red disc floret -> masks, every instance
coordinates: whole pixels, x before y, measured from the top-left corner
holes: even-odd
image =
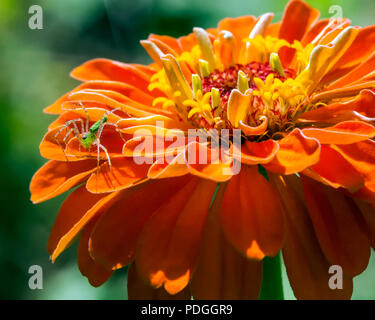
[[[274,74],[275,78],[278,78],[283,81],[287,78],[295,78],[296,72],[292,69],[288,68],[284,69],[285,77],[280,76],[278,72],[271,69],[269,62],[264,63],[256,62],[252,62],[246,65],[237,64],[228,68],[223,71],[216,70],[207,77],[202,79],[203,93],[210,92],[213,88],[217,88],[220,92],[221,99],[223,104],[224,104],[228,101],[231,91],[237,87],[237,80],[239,71],[243,71],[249,80],[249,87],[255,90],[256,86],[253,80],[254,77],[260,78],[261,80],[265,81],[265,80],[269,74]]]

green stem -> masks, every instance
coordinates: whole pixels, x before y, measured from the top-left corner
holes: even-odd
[[[263,260],[263,269],[262,284],[260,296],[260,300],[283,300],[284,298],[282,280],[281,262],[280,253],[278,253],[274,258],[266,257]]]

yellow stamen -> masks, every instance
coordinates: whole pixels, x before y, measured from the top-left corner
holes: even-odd
[[[202,83],[200,78],[197,74],[193,74],[192,77],[193,96],[196,99],[198,91],[200,90],[200,91],[204,90],[202,88]]]
[[[164,57],[164,53],[151,41],[147,40],[141,40],[140,42],[141,44],[153,60],[162,67],[162,63],[161,58]]]
[[[202,77],[208,77],[210,74],[210,70],[209,65],[207,61],[202,59],[199,59],[200,72],[201,72]]]
[[[238,89],[241,93],[245,93],[249,88],[249,82],[244,72],[243,71],[239,71],[238,74],[237,87]]]
[[[271,53],[270,58],[270,65],[272,70],[278,72],[280,76],[285,77],[285,73],[281,62],[279,57],[277,53],[273,52],[275,53]]]
[[[209,65],[209,69],[211,72],[215,70],[216,66],[215,62],[215,58],[211,42],[209,37],[207,33],[204,29],[195,27],[193,30],[196,37],[199,45],[202,52],[203,58],[207,61]]]
[[[251,104],[252,96],[251,90],[248,90],[245,95],[236,89],[233,89],[231,93],[228,101],[227,114],[228,119],[236,129],[239,125],[240,120],[245,121]]]
[[[306,68],[297,78],[300,82],[304,83],[307,88],[309,93],[313,91],[320,82],[321,78],[325,75],[342,56],[346,51],[346,50],[353,42],[357,36],[359,29],[348,27],[341,32],[330,44],[326,45],[319,45],[313,49],[310,58],[309,64]]]

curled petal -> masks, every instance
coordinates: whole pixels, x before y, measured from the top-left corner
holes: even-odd
[[[247,115],[247,113],[250,107],[250,104],[252,97],[251,91],[249,90],[244,94],[242,94],[239,90],[235,89],[231,91],[231,93],[230,97],[229,97],[227,113],[228,120],[231,122],[234,127],[238,127],[241,120],[243,121]]]
[[[248,165],[263,164],[269,163],[274,158],[277,153],[279,149],[279,145],[275,140],[270,139],[265,141],[259,142],[253,142],[247,141],[239,148],[235,145],[232,146],[232,154],[234,158]]]
[[[267,169],[277,173],[290,174],[298,172],[318,162],[320,157],[320,146],[319,141],[314,138],[306,137],[300,129],[295,129],[288,135],[279,141],[279,149],[276,155],[271,162],[264,165]]]
[[[262,122],[261,124],[255,127],[253,127],[246,125],[241,119],[239,122],[239,126],[244,133],[248,136],[257,135],[262,135],[267,130],[268,122],[267,117],[263,116],[264,117],[260,117],[260,119]]]
[[[232,157],[223,157],[220,153],[220,149],[215,147],[209,148],[202,144],[195,142],[191,142],[187,147],[185,153],[185,159],[189,172],[192,174],[205,179],[209,179],[218,182],[222,182],[226,181],[230,179],[232,175],[238,173],[240,166],[240,162],[235,161]]]
[[[307,81],[307,83],[310,83],[309,88],[309,92],[313,91],[319,83],[323,76],[329,72],[335,64],[343,55],[347,49],[355,39],[359,31],[358,28],[349,27],[340,32],[340,33],[330,44],[326,45],[319,45],[314,48],[311,54],[309,64],[307,68],[296,78],[302,81]]]
[[[188,174],[189,170],[185,162],[185,150],[184,150],[172,158],[165,157],[159,158],[150,166],[147,176],[151,179],[158,179],[174,177],[182,176]]]

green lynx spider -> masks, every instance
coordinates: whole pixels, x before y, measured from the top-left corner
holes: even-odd
[[[100,143],[100,139],[105,125],[114,125],[117,129],[117,125],[112,123],[108,123],[108,115],[120,110],[120,108],[117,108],[110,111],[105,112],[102,117],[93,124],[91,126],[89,125],[90,121],[89,115],[87,110],[81,102],[79,104],[86,114],[86,122],[81,118],[74,119],[68,120],[62,128],[58,130],[54,137],[56,141],[62,149],[66,158],[68,159],[65,153],[65,150],[58,139],[59,134],[64,130],[68,130],[62,141],[66,146],[67,140],[72,132],[79,141],[81,147],[82,146],[87,150],[93,146],[97,146],[97,167],[99,167],[100,157],[100,149],[102,149],[106,156],[110,170],[112,171],[111,160],[107,148]],[[81,133],[78,127],[77,122],[81,124]]]

